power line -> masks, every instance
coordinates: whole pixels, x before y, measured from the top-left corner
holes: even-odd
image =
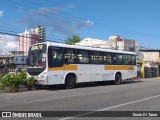
[[[116,32],[118,31],[122,32],[122,30],[120,29],[115,28],[111,27],[109,27],[111,28],[106,30],[104,27],[105,26],[106,28],[106,25],[101,23],[95,22],[98,23],[100,26],[101,24],[101,27],[93,26],[90,27],[90,30],[92,28],[107,32],[108,31],[114,31],[115,33],[115,29],[117,29]],[[14,3],[15,4],[17,4],[22,5],[27,7],[28,8],[37,9],[23,4],[21,3],[15,2],[14,0],[14,2],[10,0],[7,1]],[[48,15],[46,15],[33,11],[31,12],[33,12],[40,15],[52,18],[54,18]],[[64,19],[64,18],[67,19],[68,19],[73,21],[73,19],[58,15],[58,16]],[[86,19],[75,16],[77,18],[81,19],[82,20],[86,20]],[[51,12],[47,12],[51,14],[57,15],[57,14]],[[72,22],[70,23],[77,24],[74,20],[74,22],[69,21]],[[46,13],[45,11],[40,10],[41,12]],[[85,24],[81,24],[85,26],[87,25]],[[59,11],[59,12],[61,11],[57,10],[55,11]],[[16,6],[11,6],[14,7]],[[83,22],[85,21],[80,21]],[[127,32],[129,33],[128,30]]]
[[[117,32],[121,32],[125,34],[129,34],[127,35],[132,34],[130,35],[136,34],[136,35],[138,34],[143,36],[145,36],[143,35],[147,33],[142,33],[131,30],[128,30],[123,28],[119,28],[111,26],[109,26],[105,24],[97,22],[93,22],[96,24],[94,25],[89,27],[89,29],[93,29],[91,28],[99,30],[106,32],[105,33],[109,31]],[[54,10],[56,11],[63,14],[74,17],[81,20],[86,20],[86,19],[73,15],[69,14],[70,13],[63,12],[59,10]],[[27,5],[24,5],[24,4],[9,0],[9,2],[13,3],[17,5],[18,4],[20,4],[27,7],[28,8],[32,8],[36,10],[37,9]],[[77,24],[73,19],[65,17],[60,15],[61,16],[57,15],[60,17],[64,19],[68,19],[74,21],[74,22],[71,23]],[[34,13],[45,16],[55,19],[52,17],[53,16],[41,14],[36,12],[34,12]],[[147,34],[149,36],[160,37],[159,35],[155,35]],[[41,5],[34,2],[31,2],[27,1],[30,3],[38,4],[37,5],[37,6]],[[12,5],[9,5],[7,6],[11,6],[15,8],[19,8],[16,6],[16,7]],[[50,13],[55,15],[55,13],[49,12]],[[41,11],[41,12],[46,13],[45,11]],[[102,27],[98,27],[98,25],[100,26]],[[108,28],[110,29],[105,29]],[[28,0],[24,0],[26,1]],[[83,22],[85,21],[81,21]],[[83,25],[85,25],[84,23]]]
[[[114,30],[115,29],[119,31],[124,30],[124,28],[121,28],[110,26],[107,25],[96,21],[93,22],[99,25],[101,25],[101,27],[105,27],[103,26],[108,27]],[[88,20],[85,18],[80,17],[70,14],[69,13],[58,10],[54,10],[65,15],[66,15],[82,20]],[[133,34],[134,33],[135,34],[139,34],[143,35],[147,33],[142,33],[131,30],[125,29],[126,31]],[[40,4],[32,1],[24,0],[25,1],[29,3],[31,3],[37,5],[38,7],[43,5]],[[105,29],[100,29],[103,30]]]
[[[2,31],[0,31],[0,34],[11,35],[11,36],[16,36],[17,37],[19,36],[19,37],[24,37],[24,38],[32,38],[32,39],[37,39],[37,38],[32,38],[32,37],[29,37],[24,35],[17,35],[17,34],[13,34],[13,33],[2,32]],[[58,42],[56,41],[55,40],[59,40],[59,41],[64,42],[66,40],[58,39],[58,38],[46,39],[46,41]],[[54,39],[54,40],[53,40]]]

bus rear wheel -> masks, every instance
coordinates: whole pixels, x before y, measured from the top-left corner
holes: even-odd
[[[72,75],[67,75],[65,80],[65,84],[64,85],[65,89],[69,89],[74,88],[75,84],[75,77]]]
[[[116,74],[114,83],[117,85],[121,84],[122,80],[122,79],[120,74]]]

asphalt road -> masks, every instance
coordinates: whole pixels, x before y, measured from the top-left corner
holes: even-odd
[[[155,111],[160,111],[160,78],[156,79],[143,79],[125,83],[120,85],[113,85],[109,83],[99,84],[95,83],[82,85],[77,85],[76,88],[67,90],[61,88],[44,89],[42,90],[28,91],[16,93],[0,93],[0,111],[88,111],[85,113],[78,112],[72,117],[65,117],[43,118],[44,119],[52,119],[50,120],[57,119],[63,120],[84,119],[91,119],[95,120],[102,119],[106,119],[106,117],[83,117],[92,114],[94,115],[97,111],[109,111],[113,113],[115,111],[140,111],[136,113],[142,113],[141,111]],[[153,119],[157,120],[160,118],[151,116],[149,117],[133,117],[107,117],[107,120],[113,119],[117,120],[140,119],[149,119],[147,120]],[[126,112],[124,116],[130,114]],[[150,113],[146,112],[147,116]]]

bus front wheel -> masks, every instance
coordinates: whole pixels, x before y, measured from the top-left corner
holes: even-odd
[[[116,85],[117,85],[121,84],[122,80],[121,75],[120,74],[116,74],[115,79],[115,81],[114,81]]]
[[[67,75],[65,80],[65,84],[64,85],[65,89],[69,89],[74,88],[75,84],[75,77],[72,75]]]

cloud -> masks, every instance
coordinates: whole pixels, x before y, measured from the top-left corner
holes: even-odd
[[[78,34],[79,32],[79,31],[92,26],[93,24],[94,23],[89,20],[74,20],[77,19],[72,16],[69,16],[63,13],[62,12],[73,8],[76,6],[73,4],[68,4],[68,5],[61,7],[52,7],[46,8],[48,7],[42,7],[38,9],[31,9],[27,16],[26,16],[22,18],[18,21],[19,23],[27,25],[30,28],[32,28],[39,25],[44,26],[48,31],[48,29],[52,31],[52,33],[59,33],[65,36],[65,37],[69,37],[73,35],[74,34]],[[59,12],[60,10],[61,12]]]
[[[5,11],[0,10],[0,17],[2,17],[4,12]]]
[[[1,44],[0,51],[0,55],[8,54],[8,52],[13,50],[17,50],[17,43],[19,42],[16,41],[16,37],[13,36],[0,34],[0,46]]]
[[[7,49],[16,49],[17,48],[17,44],[14,44],[17,42],[13,41],[7,42],[7,45],[4,47]]]

